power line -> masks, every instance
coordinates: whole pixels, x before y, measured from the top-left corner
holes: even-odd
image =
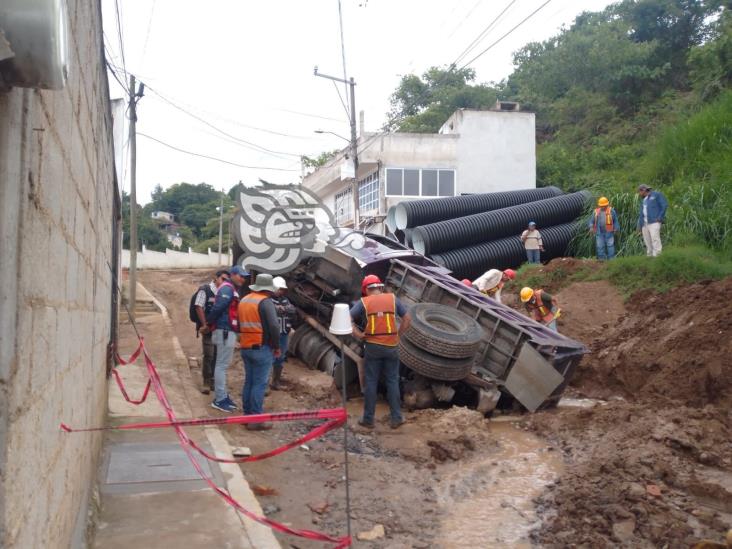
[[[494,42],[469,61],[462,66],[461,69],[467,67],[499,43],[532,17],[552,1],[553,0],[546,0],[545,2],[523,19],[516,25]]]
[[[119,0],[115,0],[116,25],[120,48],[120,50],[125,77],[127,76],[126,62],[125,58],[123,37],[122,30],[122,25],[119,4]]]
[[[158,143],[166,147],[182,153],[215,161],[231,165],[242,168],[251,169],[294,172],[300,171],[296,169],[289,169],[273,167],[245,165],[211,156],[182,149],[156,138],[141,132],[137,132],[137,136],[142,136]]]
[[[504,14],[515,4],[516,0],[512,0],[484,29],[458,56],[453,62],[452,65],[457,65],[457,63],[472,51],[491,29]]]
[[[171,106],[226,136],[245,145],[247,145],[254,150],[261,152],[268,153],[275,156],[280,155],[299,157],[301,156],[298,154],[272,150],[240,138],[231,134],[212,124],[203,118],[191,112],[168,99],[151,87],[147,86],[147,88]]]
[[[345,45],[344,38],[344,32],[342,12],[341,0],[338,0],[338,12],[339,16],[340,36],[342,58],[343,76],[344,84],[344,88],[346,95],[346,101],[348,101],[348,86],[347,81],[348,81],[346,65]],[[350,119],[350,111],[346,107],[347,115]],[[341,102],[345,104],[341,96]],[[354,107],[349,104],[350,109]],[[339,96],[340,98],[340,91]]]
[[[149,14],[148,22],[145,39],[143,45],[142,54],[143,60],[145,55],[148,44],[152,24],[156,5],[156,0],[152,0],[151,5],[150,16]]]
[[[472,14],[481,2],[481,0],[477,0],[477,1],[473,6],[463,18],[456,26],[453,30],[448,36],[447,39],[449,40]]]

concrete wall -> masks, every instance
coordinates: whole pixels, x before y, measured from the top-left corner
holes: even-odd
[[[234,263],[231,252],[221,254],[221,263],[219,263],[219,257],[218,252],[212,252],[210,248],[206,254],[193,252],[189,247],[188,252],[184,252],[168,249],[164,252],[153,251],[146,249],[143,245],[143,250],[137,252],[137,269],[176,269],[217,267],[221,265],[226,266],[230,266]],[[121,264],[124,269],[129,269],[129,250],[122,250]]]
[[[481,193],[531,188],[536,188],[535,114],[525,112],[479,111],[461,110],[453,114],[440,131],[454,132],[459,134],[460,138],[457,145],[457,193]]]
[[[83,540],[91,488],[95,482],[101,439],[99,434],[63,434],[59,428],[60,421],[79,426],[103,425],[106,412],[106,352],[112,324],[112,274],[113,210],[115,202],[114,163],[106,74],[101,56],[102,38],[100,7],[97,1],[69,0],[70,34],[70,72],[67,87],[61,91],[14,90],[0,94],[0,398],[0,548],[75,547]]]

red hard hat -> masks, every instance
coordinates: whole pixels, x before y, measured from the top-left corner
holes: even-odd
[[[382,282],[378,276],[372,274],[365,276],[363,280],[361,285],[362,289],[362,294],[370,287],[379,286],[383,286]]]
[[[472,281],[466,278],[461,280],[461,283],[469,287],[472,287]]]
[[[514,280],[516,275],[516,273],[514,270],[510,269],[507,269],[503,271],[503,272],[508,279]]]

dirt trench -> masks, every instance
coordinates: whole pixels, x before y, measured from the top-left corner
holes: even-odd
[[[409,423],[395,432],[382,420],[373,433],[355,431],[350,447],[353,534],[384,525],[385,537],[362,545],[388,548],[577,546],[596,547],[686,547],[703,537],[720,538],[732,524],[732,438],[730,342],[731,307],[715,297],[732,291],[732,280],[692,285],[664,296],[636,295],[625,304],[617,292],[605,282],[576,283],[557,293],[564,311],[559,330],[586,343],[593,352],[584,359],[569,391],[568,407],[517,417],[497,415],[489,421],[468,409],[425,410],[407,415]],[[344,503],[342,431],[336,431],[319,440],[272,459],[242,466],[249,482],[264,494],[260,499],[272,518],[296,526],[342,534],[345,515]],[[167,306],[186,355],[200,356],[200,346],[187,313],[190,294],[209,274],[202,271],[141,272],[141,282]],[[265,403],[268,410],[297,410],[339,405],[339,400],[326,376],[290,359],[286,367],[287,390],[272,392]],[[231,426],[225,431],[233,446],[249,446],[256,452],[284,443],[305,432],[305,424],[284,424],[269,432],[255,433]],[[243,379],[241,362],[237,357],[229,370],[229,391],[237,402]],[[323,546],[280,535],[283,547],[311,548]],[[570,272],[580,264],[555,260],[547,268]],[[354,420],[360,415],[361,399],[349,401],[349,416]],[[376,417],[387,415],[381,404]]]

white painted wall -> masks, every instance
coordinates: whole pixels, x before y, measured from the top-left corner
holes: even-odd
[[[456,163],[458,167],[457,182],[457,193],[482,193],[531,188],[536,188],[535,116],[533,113],[517,112],[460,110],[453,114],[440,131],[459,134]]]
[[[221,263],[219,263],[219,256],[218,251],[214,252],[209,248],[207,254],[194,252],[190,249],[186,252],[182,252],[166,248],[165,252],[161,252],[149,250],[143,245],[143,249],[137,253],[137,269],[143,270],[150,269],[181,269],[218,267],[221,266],[231,266],[233,261],[231,252],[221,254]],[[129,250],[122,250],[121,264],[123,269],[129,269]]]

